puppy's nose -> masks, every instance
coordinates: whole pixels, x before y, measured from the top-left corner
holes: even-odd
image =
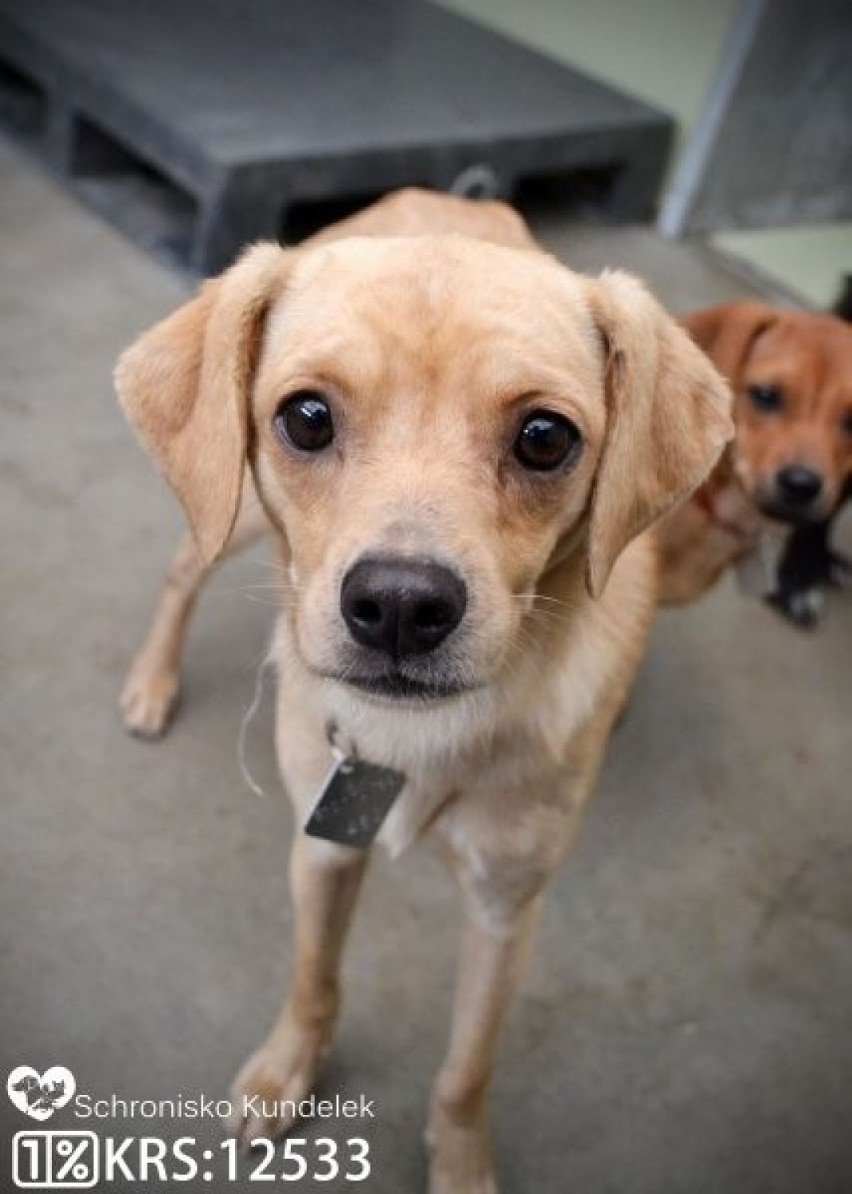
[[[407,656],[427,653],[437,648],[460,623],[466,610],[467,592],[464,583],[448,568],[434,561],[392,557],[376,557],[361,559],[346,573],[341,586],[340,604],[343,617],[353,638],[360,644],[380,651],[397,659]]]
[[[785,502],[792,506],[806,506],[817,498],[823,489],[823,480],[820,474],[810,468],[798,465],[789,465],[779,470],[776,480],[779,493]]]

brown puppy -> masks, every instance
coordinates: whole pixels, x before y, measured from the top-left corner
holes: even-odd
[[[247,472],[277,537],[282,559],[282,608],[274,642],[279,671],[277,746],[284,782],[303,825],[332,759],[330,738],[349,743],[360,760],[400,772],[406,782],[377,837],[395,856],[424,837],[439,843],[460,880],[466,911],[450,1046],[434,1088],[430,1124],[432,1194],[483,1194],[496,1189],[487,1141],[486,1104],[493,1050],[548,878],[570,845],[612,725],[638,665],[656,603],[654,546],[645,528],[705,478],[732,432],[728,391],[706,358],[635,280],[616,273],[594,280],[576,276],[543,254],[453,235],[342,239],[292,252],[258,245],[196,298],[146,334],[122,357],[115,375],[123,406],[186,509],[202,559],[209,565],[232,536]],[[292,845],[291,878],[296,910],[295,975],[278,1023],[235,1080],[231,1129],[244,1141],[280,1135],[292,1125],[292,1106],[312,1089],[338,1014],[338,963],[369,852],[307,835],[300,828]],[[143,673],[161,646],[166,668],[178,604],[159,617]]]
[[[661,549],[661,601],[676,604],[695,599],[712,586],[731,565],[753,553],[772,522],[794,525],[823,520],[834,510],[852,473],[852,328],[835,316],[778,310],[755,302],[736,302],[689,314],[681,322],[734,388],[736,438],[706,484],[694,496],[660,523],[658,530]]]

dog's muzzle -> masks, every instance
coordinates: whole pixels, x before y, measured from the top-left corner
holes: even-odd
[[[340,591],[340,611],[357,654],[345,675],[346,682],[360,689],[383,697],[438,699],[457,694],[466,688],[446,665],[448,661],[438,651],[463,623],[469,599],[464,581],[450,568],[434,559],[384,555],[359,558],[344,576]]]
[[[795,464],[783,466],[776,474],[771,489],[760,497],[759,504],[764,513],[777,520],[794,523],[811,521],[825,516],[825,484],[823,476],[811,467]]]

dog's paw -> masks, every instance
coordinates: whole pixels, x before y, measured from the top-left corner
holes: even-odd
[[[776,592],[766,598],[768,604],[793,625],[802,630],[814,630],[821,619],[825,606],[825,596],[818,587],[788,592]]]
[[[429,1194],[498,1194],[498,1186],[489,1148],[484,1134],[481,1130],[450,1125],[445,1123],[442,1127],[433,1126],[427,1131],[426,1138],[432,1154],[429,1182]]]
[[[144,738],[155,738],[161,736],[167,729],[177,703],[179,688],[179,676],[175,672],[153,669],[141,656],[131,668],[120,696],[120,706],[125,727],[130,734]]]
[[[232,1113],[226,1123],[227,1131],[246,1149],[257,1138],[276,1139],[286,1134],[296,1122],[298,1104],[310,1095],[315,1085],[318,1070],[324,1052],[314,1035],[290,1026],[283,1030],[279,1029],[250,1057],[236,1077],[231,1092]]]

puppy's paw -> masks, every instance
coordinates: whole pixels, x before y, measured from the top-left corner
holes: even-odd
[[[498,1194],[498,1187],[489,1148],[484,1133],[479,1128],[464,1128],[444,1123],[440,1128],[434,1124],[427,1133],[427,1140],[432,1152],[430,1168],[429,1194]]]
[[[119,701],[125,727],[131,735],[146,738],[157,738],[167,729],[177,703],[179,688],[179,678],[178,673],[153,667],[141,655],[133,664],[125,682]]]
[[[825,609],[825,596],[818,587],[799,590],[773,593],[766,598],[767,603],[784,617],[789,623],[802,630],[814,630],[817,626]]]
[[[243,1148],[249,1147],[254,1139],[262,1138],[273,1140],[286,1134],[296,1122],[298,1104],[312,1093],[324,1051],[315,1034],[302,1031],[292,1025],[275,1031],[265,1043],[250,1057],[236,1077],[231,1092],[232,1113],[226,1124],[229,1134],[235,1137]]]

